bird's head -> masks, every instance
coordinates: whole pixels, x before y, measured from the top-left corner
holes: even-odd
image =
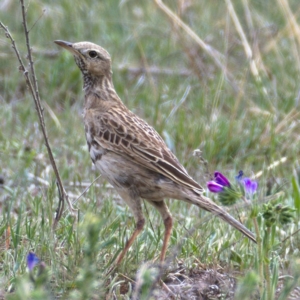
[[[84,42],[72,43],[60,40],[56,40],[55,43],[71,52],[74,56],[76,63],[84,75],[89,75],[94,77],[103,76],[111,76],[111,59],[109,53],[103,48],[97,45],[90,42]]]

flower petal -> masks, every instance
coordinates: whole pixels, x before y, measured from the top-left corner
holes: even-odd
[[[251,190],[251,179],[247,177],[246,176],[243,180],[244,186],[247,192],[250,188]]]
[[[40,260],[33,252],[29,252],[29,254],[27,256],[27,266],[30,272],[31,271],[32,271],[34,267],[38,264]]]
[[[258,185],[257,181],[251,181],[251,179],[249,178],[245,178],[244,177],[243,182],[245,189],[246,193],[250,194],[254,194],[256,192]]]
[[[227,186],[230,187],[230,183],[228,179],[221,173],[217,171],[215,171],[214,175],[216,183],[217,183],[223,186]]]
[[[237,181],[241,181],[243,176],[244,175],[242,170],[241,169],[236,177],[235,177]]]
[[[252,193],[255,193],[258,187],[258,182],[256,181],[252,181],[251,183],[251,187]]]
[[[210,181],[208,182],[207,183],[207,187],[211,192],[215,193],[219,193],[223,191],[224,187],[225,186],[221,185],[214,181]]]

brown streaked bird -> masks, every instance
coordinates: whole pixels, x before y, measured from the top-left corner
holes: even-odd
[[[131,209],[136,222],[136,228],[118,257],[116,263],[119,264],[137,236],[142,231],[145,221],[142,210],[142,199],[146,200],[158,210],[164,221],[165,230],[160,260],[164,261],[172,228],[172,216],[163,198],[171,198],[181,200],[195,205],[216,215],[241,232],[255,243],[255,238],[252,232],[207,197],[203,196],[203,188],[191,178],[175,156],[168,148],[162,138],[154,129],[125,106],[115,91],[112,79],[111,60],[109,53],[98,45],[88,42],[73,43],[57,40],[55,43],[71,52],[74,56],[76,62],[83,75],[83,88],[85,92],[84,111],[83,115],[87,142],[91,158],[93,162],[110,184],[112,184],[121,197]]]

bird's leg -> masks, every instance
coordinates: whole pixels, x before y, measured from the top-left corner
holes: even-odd
[[[117,258],[116,263],[118,265],[119,265],[127,252],[136,238],[140,233],[142,230],[144,226],[145,222],[144,218],[140,219],[139,219],[136,224],[136,228],[132,235],[126,243],[125,247],[124,248]]]
[[[163,243],[163,244],[161,252],[160,260],[162,263],[165,259],[165,256],[167,249],[169,241],[172,232],[172,228],[173,222],[171,215],[164,220],[165,230],[164,238]]]
[[[160,261],[163,262],[165,259],[165,257],[168,245],[169,240],[171,235],[173,222],[171,213],[170,212],[167,206],[163,200],[161,201],[149,201],[149,203],[150,203],[158,210],[162,217],[164,222],[165,230],[163,242],[163,244],[160,257]]]
[[[140,233],[144,227],[145,221],[142,210],[141,201],[140,197],[133,191],[129,189],[119,189],[121,188],[117,189],[117,190],[119,194],[129,207],[131,210],[135,219],[136,223],[136,227],[133,233],[127,242],[124,248],[117,258],[116,263],[116,265],[119,265],[136,238]]]

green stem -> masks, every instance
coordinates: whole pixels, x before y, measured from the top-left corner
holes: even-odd
[[[269,240],[271,227],[267,227],[266,233],[265,236],[265,251],[264,256],[265,254],[264,265],[264,270],[266,282],[267,290],[267,299],[269,300],[273,300],[273,296],[271,282],[270,269],[268,256],[269,252]]]
[[[260,295],[262,295],[263,289],[263,281],[264,277],[263,268],[263,260],[264,262],[263,256],[263,252],[262,241],[259,230],[258,222],[256,217],[253,217],[252,219],[253,221],[256,234],[256,239],[258,247],[258,264],[260,280],[259,289],[260,291]]]

